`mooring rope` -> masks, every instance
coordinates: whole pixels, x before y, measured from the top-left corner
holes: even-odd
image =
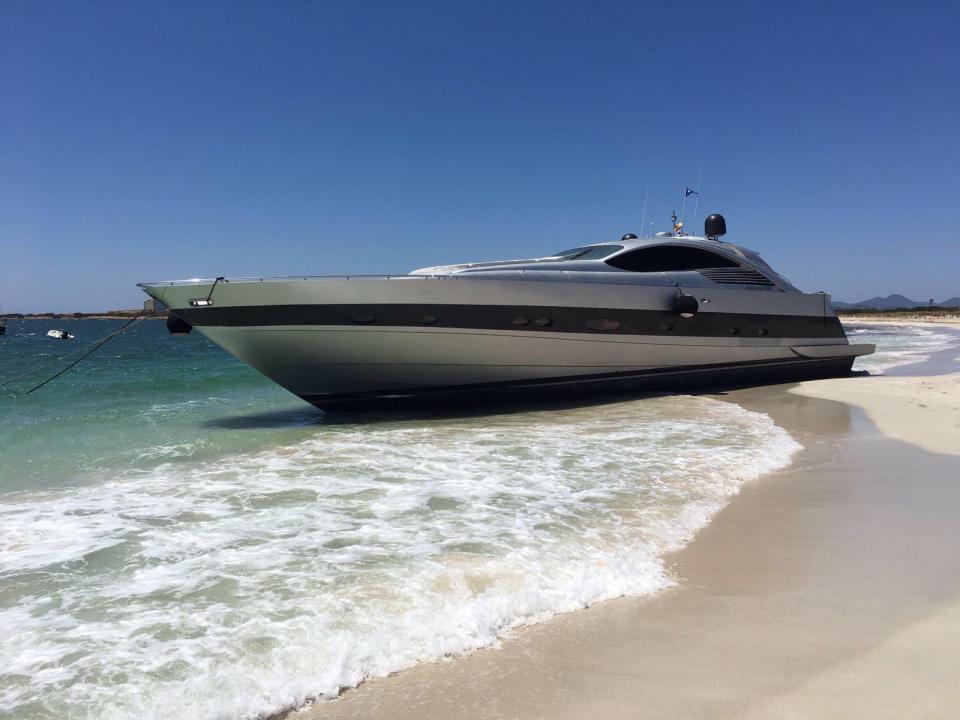
[[[43,364],[25,373],[0,383],[0,387],[4,387],[22,380],[38,372],[43,369],[59,363],[67,358],[89,349],[89,351],[49,378],[22,394],[27,395],[42,387],[66,372],[105,344],[114,337],[127,329],[141,319],[146,311],[142,310],[134,316],[118,329],[95,341],[74,351],[65,354],[52,361]]]

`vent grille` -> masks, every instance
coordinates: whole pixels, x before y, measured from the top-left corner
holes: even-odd
[[[700,274],[715,283],[720,284],[739,284],[758,285],[771,287],[775,284],[760,273],[754,270],[740,267],[741,268],[722,268],[699,270]]]

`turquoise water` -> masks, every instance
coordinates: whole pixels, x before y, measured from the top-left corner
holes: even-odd
[[[419,662],[492,645],[505,630],[612,597],[656,592],[674,583],[661,558],[688,541],[743,483],[787,464],[799,445],[767,416],[704,397],[675,396],[621,402],[595,407],[522,412],[486,417],[373,419],[363,422],[327,418],[194,334],[172,339],[160,321],[144,321],[48,386],[27,397],[16,393],[31,384],[0,389],[0,716],[16,718],[248,718],[293,706]],[[0,378],[11,377],[118,328],[122,321],[12,321],[0,345]],[[916,359],[935,346],[932,336],[870,330],[864,333]],[[67,342],[44,337],[50,327],[66,327],[77,339]]]
[[[52,383],[28,396],[18,395],[53,374],[60,366],[41,371],[16,385],[0,389],[0,432],[3,466],[0,470],[0,492],[83,484],[116,467],[129,467],[154,455],[174,460],[183,457],[213,457],[235,450],[252,450],[319,418],[315,411],[194,332],[185,337],[170,337],[162,321],[144,319]],[[10,321],[0,344],[0,382],[96,340],[125,324],[120,320],[74,320]],[[45,336],[47,329],[66,328],[76,339],[62,342]],[[264,413],[280,413],[272,418],[244,417]],[[236,428],[217,426],[224,421],[240,425]]]

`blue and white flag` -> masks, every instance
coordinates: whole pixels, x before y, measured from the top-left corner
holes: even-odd
[[[696,195],[700,194],[696,191],[688,187],[686,187],[685,193],[685,197],[689,197],[691,195]]]

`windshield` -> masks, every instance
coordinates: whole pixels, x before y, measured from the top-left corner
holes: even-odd
[[[567,260],[578,259],[582,260],[587,259],[602,259],[622,249],[622,245],[601,245],[597,246],[587,246],[569,249],[552,254],[548,257]]]

